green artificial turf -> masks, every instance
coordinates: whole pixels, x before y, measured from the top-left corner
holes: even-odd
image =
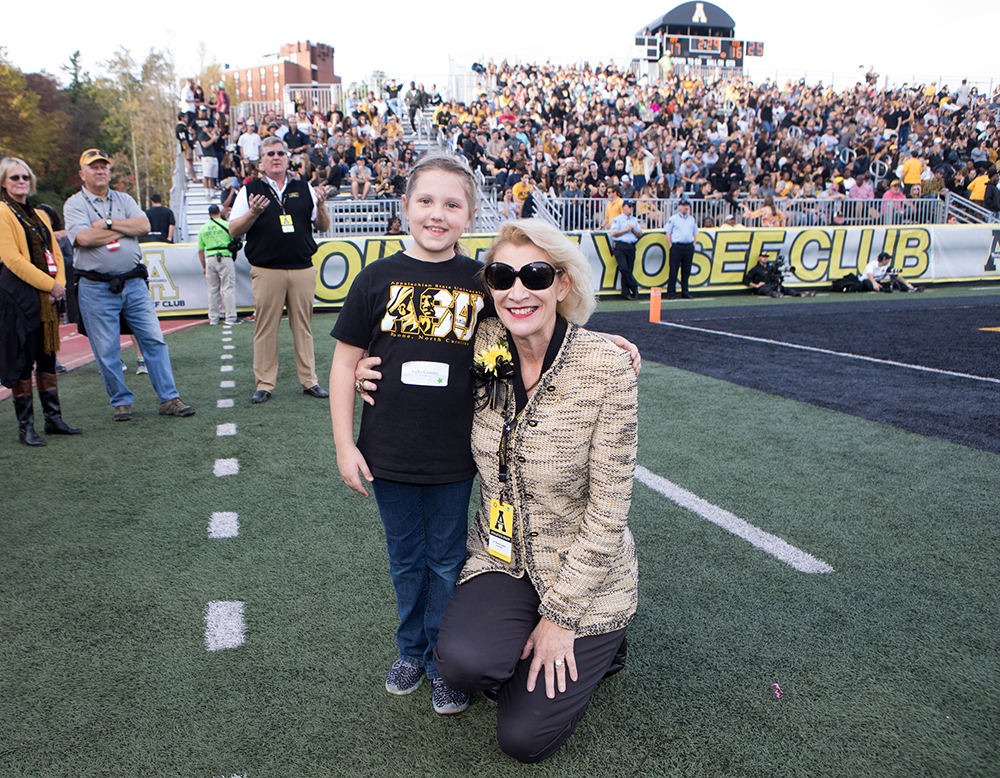
[[[803,574],[636,482],[631,520],[640,562],[640,609],[630,632],[628,669],[601,685],[575,733],[553,758],[532,767],[511,761],[496,746],[494,709],[480,697],[459,717],[433,713],[428,683],[405,699],[386,695],[383,682],[395,654],[396,615],[382,531],[374,501],[347,491],[337,472],[327,403],[300,393],[287,327],[282,329],[280,380],[270,403],[252,406],[251,326],[235,328],[232,352],[221,351],[221,328],[198,327],[168,337],[179,391],[198,413],[189,419],[160,418],[146,376],[126,376],[137,395],[135,421],[115,424],[95,364],[63,376],[60,387],[66,419],[85,430],[83,437],[52,437],[44,450],[20,446],[10,402],[0,404],[0,677],[0,776],[429,776],[733,776],[870,776],[991,778],[999,774],[997,517],[1000,513],[996,456],[647,362],[640,378],[640,465],[834,566],[833,574]],[[204,610],[214,599],[246,602],[246,642],[238,648],[209,652],[204,646]],[[313,320],[321,384],[332,359],[331,315]],[[218,510],[239,513],[239,537],[208,539],[208,520]],[[215,478],[213,462],[237,457],[240,474]],[[220,373],[221,353],[233,353],[234,372]],[[221,423],[236,423],[236,436],[216,437]],[[236,399],[233,409],[215,407],[226,396]]]

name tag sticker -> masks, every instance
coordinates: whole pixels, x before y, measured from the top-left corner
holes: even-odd
[[[283,233],[294,233],[294,227],[291,215],[287,214],[280,214],[280,221]]]
[[[107,244],[106,245],[106,249],[110,251],[116,250],[120,248],[120,242],[116,240]]]
[[[490,530],[488,550],[489,554],[506,562],[511,563],[512,545],[512,532],[513,510],[512,506],[495,499],[491,499],[490,506]]]
[[[45,253],[45,257],[47,265],[48,272],[51,274],[55,274],[58,270],[58,268],[52,252],[46,249]]]
[[[418,386],[447,386],[449,378],[449,365],[445,363],[422,361],[403,362],[401,373],[401,383]]]

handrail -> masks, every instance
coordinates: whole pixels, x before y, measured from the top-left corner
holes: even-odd
[[[957,221],[964,224],[987,223],[993,223],[997,221],[997,217],[992,212],[969,199],[949,191],[946,196],[947,216],[954,216]]]
[[[532,192],[532,196],[535,207],[535,216],[542,219],[555,227],[560,227],[563,222],[564,214],[560,198],[553,198],[540,190],[536,189]]]

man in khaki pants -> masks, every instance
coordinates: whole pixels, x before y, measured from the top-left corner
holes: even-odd
[[[252,402],[258,404],[266,402],[274,391],[278,366],[278,331],[283,311],[286,307],[292,333],[298,378],[304,393],[317,398],[327,398],[329,393],[318,384],[311,324],[316,272],[311,259],[318,247],[312,237],[312,225],[322,232],[329,228],[330,218],[325,206],[327,187],[312,188],[307,182],[288,177],[289,154],[287,145],[278,137],[270,136],[262,141],[260,148],[260,168],[262,177],[245,185],[238,194],[230,216],[229,231],[232,238],[247,237],[245,252],[251,267],[252,290],[256,311],[254,342],[254,370],[256,382]]]

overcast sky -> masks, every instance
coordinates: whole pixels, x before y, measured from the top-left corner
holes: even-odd
[[[605,3],[583,2],[572,12],[573,3],[508,0],[441,4],[387,0],[379,2],[260,3],[191,5],[159,3],[121,7],[52,0],[39,8],[23,1],[5,4],[0,40],[9,60],[26,72],[43,70],[63,78],[60,68],[78,48],[86,68],[96,75],[115,49],[124,44],[138,62],[154,47],[172,52],[179,76],[199,71],[201,44],[211,60],[239,67],[251,65],[261,56],[277,52],[282,43],[307,40],[333,45],[336,70],[346,84],[367,78],[375,68],[406,82],[413,78],[446,86],[451,59],[465,71],[474,60],[556,61],[628,61],[635,32],[679,4],[640,0],[603,19],[589,9],[612,7]],[[955,87],[963,76],[981,83],[983,88],[1000,83],[1000,67],[994,33],[1000,28],[1000,4],[995,0],[974,0],[956,5],[922,0],[907,3],[854,0],[810,4],[729,0],[716,3],[734,19],[736,38],[765,43],[765,57],[745,59],[745,67],[756,81],[805,77],[811,82],[836,78],[837,88],[851,84],[870,65],[897,82],[943,80]]]

